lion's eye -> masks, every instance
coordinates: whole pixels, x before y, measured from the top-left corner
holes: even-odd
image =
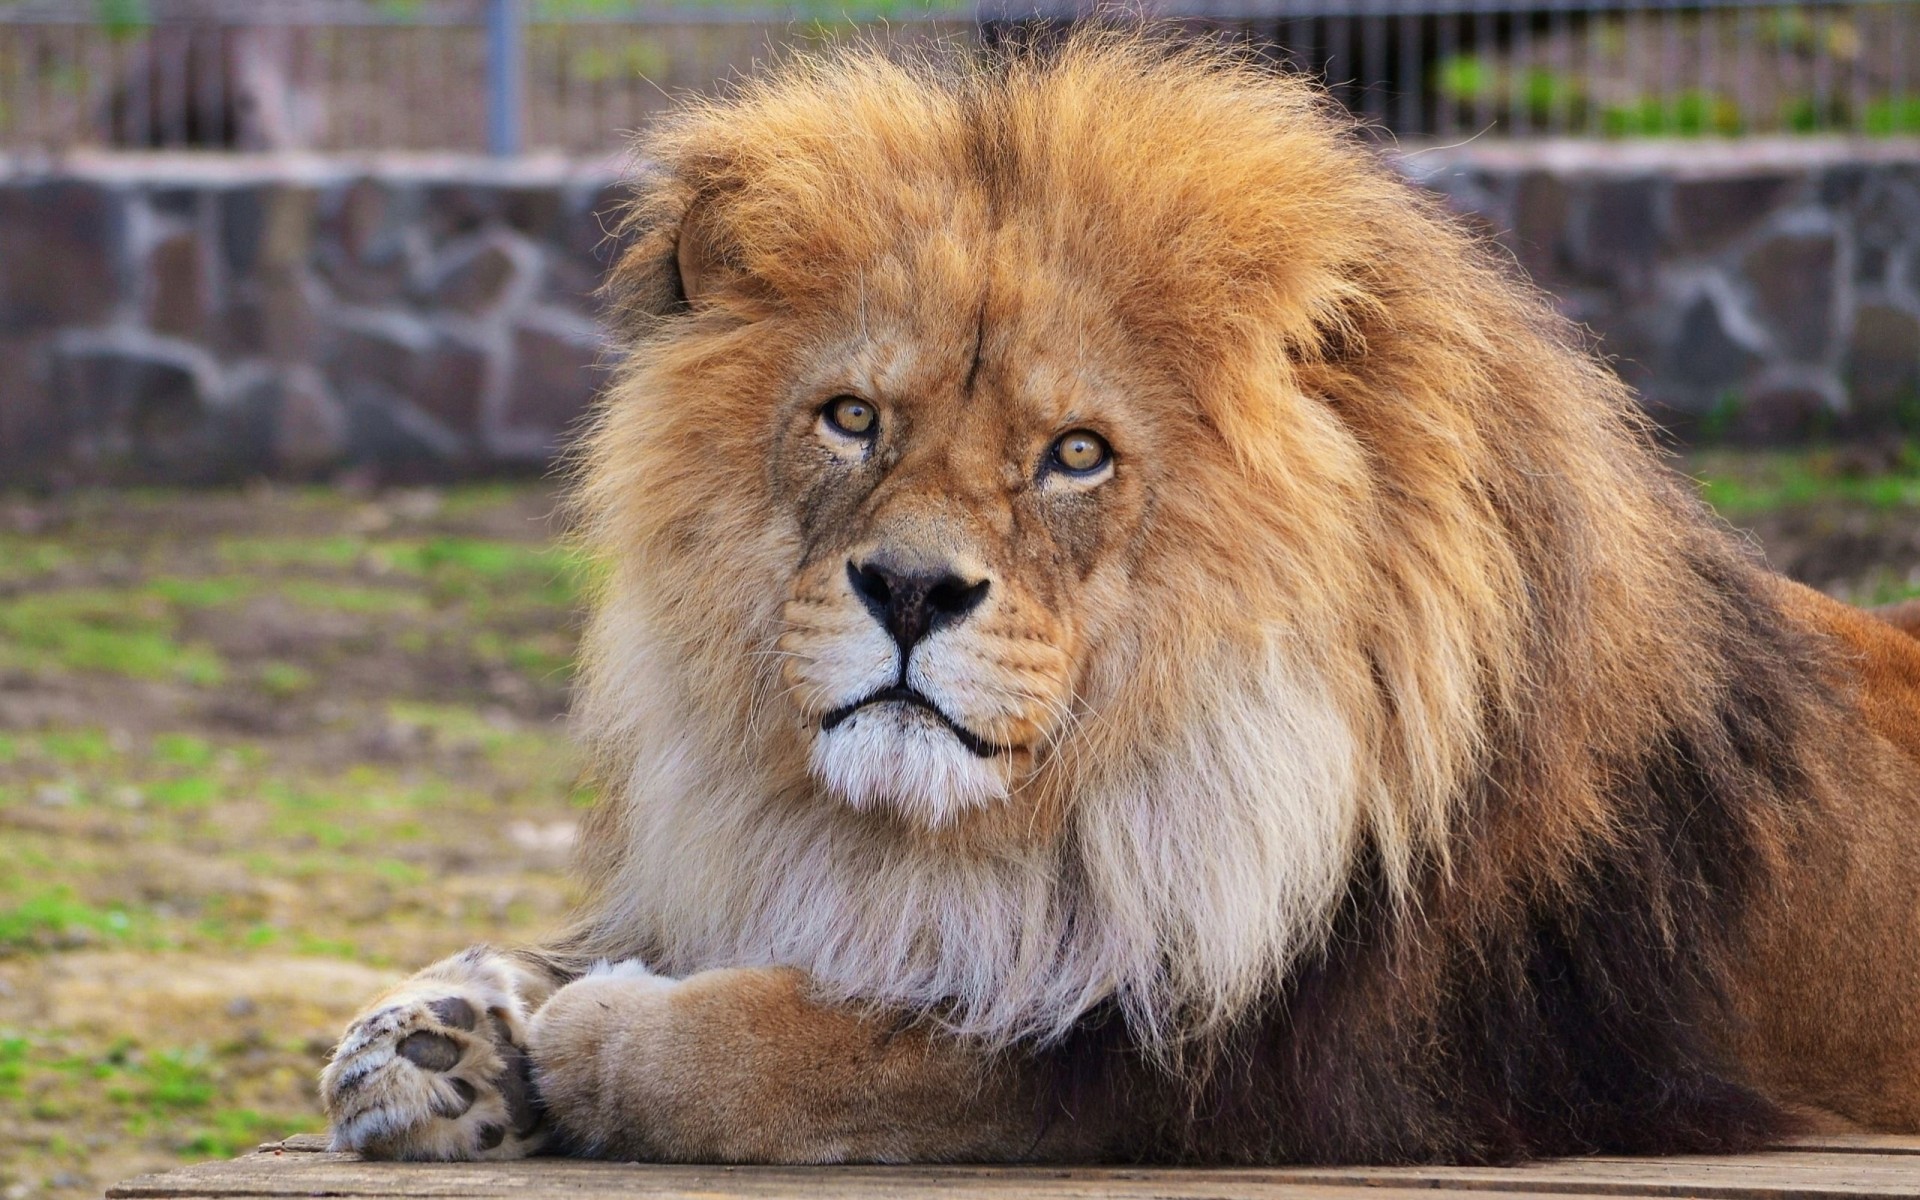
[[[834,398],[822,410],[824,419],[835,431],[850,437],[865,439],[872,437],[877,431],[877,415],[872,404],[857,397],[848,395]]]
[[[1105,467],[1111,461],[1111,449],[1103,438],[1089,430],[1075,430],[1061,436],[1053,444],[1050,455],[1051,461],[1057,468],[1075,475],[1091,475]]]

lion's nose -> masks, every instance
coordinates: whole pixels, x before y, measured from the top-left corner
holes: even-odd
[[[990,584],[986,579],[969,580],[951,569],[931,571],[902,569],[877,556],[863,563],[847,562],[847,572],[853,590],[876,620],[890,633],[904,654],[932,631],[961,620],[984,600]]]

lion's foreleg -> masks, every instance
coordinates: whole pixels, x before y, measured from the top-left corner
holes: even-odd
[[[526,1049],[532,1017],[568,976],[564,969],[534,953],[502,952],[482,945],[438,962],[373,1000],[347,1029],[320,1081],[334,1149],[359,1151],[373,1158],[462,1159],[519,1157],[540,1150],[550,1135],[530,1086]]]
[[[804,1163],[877,1161],[1002,1160],[1071,1154],[1074,1150],[1042,1135],[1034,1081],[1019,1064],[926,1029],[821,1005],[808,998],[806,977],[795,970],[719,969],[676,981],[624,965],[590,974],[561,989],[534,1019],[530,1045],[537,1085],[556,1129],[572,1152],[635,1159]]]

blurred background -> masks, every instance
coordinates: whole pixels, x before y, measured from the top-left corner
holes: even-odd
[[[319,1127],[312,1081],[344,1019],[388,978],[473,941],[537,938],[566,908],[564,866],[583,805],[563,721],[580,594],[591,573],[559,536],[550,464],[604,376],[607,345],[594,292],[610,259],[629,134],[680,94],[709,90],[772,55],[861,34],[982,46],[1066,29],[1089,10],[1076,5],[583,0],[0,0],[0,1200],[87,1195],[126,1175]],[[1920,0],[1143,0],[1134,9],[1256,46],[1278,66],[1315,74],[1412,180],[1435,189],[1518,261],[1632,382],[1706,498],[1787,573],[1862,604],[1920,593]]]

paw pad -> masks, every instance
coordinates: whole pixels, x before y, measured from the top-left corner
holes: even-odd
[[[430,1003],[427,1008],[441,1024],[467,1032],[472,1032],[477,1026],[477,1015],[473,1006],[467,1000],[457,997],[448,997]]]
[[[461,1049],[453,1040],[441,1034],[423,1030],[410,1034],[400,1041],[396,1049],[399,1054],[422,1069],[437,1072],[447,1071],[458,1063],[461,1057]]]

